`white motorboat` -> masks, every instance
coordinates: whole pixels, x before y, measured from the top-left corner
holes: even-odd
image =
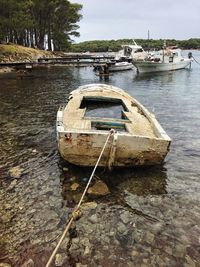
[[[135,99],[122,90],[113,86],[102,84],[90,84],[81,87],[71,92],[66,106],[59,109],[57,113],[57,139],[59,152],[64,159],[73,164],[83,166],[94,166],[99,156],[111,129],[115,129],[115,131],[109,140],[98,166],[119,167],[123,167],[141,165],[152,165],[162,163],[169,149],[170,141],[169,137],[152,114]]]
[[[132,61],[132,59],[138,60],[139,59],[143,59],[147,56],[147,52],[145,52],[143,48],[134,41],[136,40],[133,40],[133,44],[129,45],[130,44],[124,45],[122,45],[122,49],[118,51],[115,57],[115,60],[118,61]]]
[[[181,49],[175,48],[177,47],[172,48],[168,48],[155,52],[154,51],[151,55],[149,52],[148,56],[144,59],[142,60],[137,60],[133,58],[133,64],[137,69],[138,72],[141,73],[160,72],[163,71],[169,71],[181,69],[185,68],[191,64],[192,60],[192,58],[184,58],[181,53]]]
[[[109,76],[110,74],[110,72],[114,72],[121,71],[130,70],[134,67],[132,63],[128,62],[120,62],[112,61],[108,61],[108,62],[102,65],[96,65],[94,66],[94,70],[96,73],[96,75],[103,76]]]
[[[111,63],[113,62],[109,62],[107,63],[108,67],[108,71],[114,72],[115,71],[120,71],[129,70],[133,69],[133,64],[128,62],[117,62]]]

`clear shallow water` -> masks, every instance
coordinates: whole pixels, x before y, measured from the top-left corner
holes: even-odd
[[[88,219],[92,215],[91,211],[85,213],[77,227],[82,233],[79,241],[80,245],[78,257],[74,242],[64,266],[74,266],[78,261],[93,266],[145,266],[200,266],[200,166],[199,162],[200,150],[200,140],[199,136],[200,122],[200,66],[193,62],[191,70],[183,70],[153,75],[138,76],[135,71],[128,71],[121,73],[114,73],[106,83],[122,88],[137,99],[155,115],[172,140],[171,149],[163,165],[159,167],[115,170],[110,173],[98,169],[96,179],[100,178],[105,182],[111,192],[108,196],[95,198],[88,195],[86,201],[95,201],[99,204],[96,210],[99,220],[95,223],[100,227],[89,238]],[[70,91],[83,84],[105,82],[99,80],[90,67],[81,68],[56,67],[33,72],[33,76],[25,79],[20,79],[2,74],[0,78],[0,158],[0,262],[7,262],[17,266],[30,258],[36,262],[36,266],[43,266],[46,261],[63,229],[68,211],[75,205],[92,170],[71,166],[61,160],[58,154],[55,139],[55,120],[57,110],[60,104],[64,104]],[[87,237],[93,246],[92,253],[86,257],[81,249]],[[194,51],[193,55],[200,63],[200,51]],[[71,187],[75,183],[79,184],[78,190],[73,191]]]

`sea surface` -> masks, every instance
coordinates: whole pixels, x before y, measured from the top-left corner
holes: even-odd
[[[88,194],[86,201],[93,203],[94,215],[90,209],[78,224],[78,236],[70,240],[71,248],[67,245],[56,255],[56,266],[180,266],[188,267],[200,266],[200,65],[193,61],[191,69],[145,75],[138,75],[135,70],[114,73],[107,81],[101,80],[95,74],[92,67],[51,67],[31,72],[29,76],[21,78],[8,74],[0,74],[0,262],[7,263],[13,266],[20,266],[28,261],[33,261],[36,267],[44,266],[57,242],[64,228],[68,214],[80,197],[92,169],[73,166],[63,161],[60,157],[57,150],[55,127],[56,113],[60,105],[65,103],[70,92],[79,86],[91,83],[104,83],[120,87],[134,97],[153,113],[172,140],[170,150],[163,165],[158,167],[121,169],[110,172],[98,169],[94,180],[105,182],[110,192],[107,196],[93,196]],[[193,51],[194,58],[200,63],[200,51]],[[100,226],[95,231],[91,232],[95,225]]]

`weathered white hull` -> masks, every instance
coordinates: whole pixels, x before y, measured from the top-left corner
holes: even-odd
[[[129,70],[133,69],[133,64],[131,63],[124,64],[116,63],[116,64],[109,66],[109,71],[113,71],[112,72],[116,71],[120,71]]]
[[[161,164],[163,161],[167,153],[169,148],[170,140],[154,139],[144,137],[132,136],[128,134],[123,134],[117,133],[116,149],[112,164],[113,167],[126,167],[130,166],[151,165]],[[94,166],[96,163],[109,132],[100,132],[102,133],[85,131],[86,132],[75,132],[71,131],[69,132],[58,132],[58,147],[61,155],[64,159],[73,164],[81,166]],[[100,161],[99,166],[108,166],[108,162],[110,158],[111,149],[113,141],[113,137],[111,137]]]
[[[171,71],[186,68],[191,62],[191,60],[189,59],[184,59],[183,61],[170,63],[155,62],[147,61],[133,61],[133,65],[136,67],[138,72],[141,73],[159,72],[166,71]]]
[[[81,166],[93,166],[95,165],[107,138],[110,132],[105,126],[109,125],[110,128],[123,126],[124,132],[120,128],[113,134],[110,137],[107,145],[100,161],[99,166],[117,167],[123,167],[143,165],[153,165],[162,163],[168,151],[171,140],[155,118],[153,114],[149,113],[139,102],[120,89],[112,86],[99,84],[93,85],[86,85],[72,92],[68,104],[57,112],[57,139],[59,152],[64,159],[73,164]],[[88,97],[90,99],[103,98],[108,98],[110,102],[114,99],[121,100],[126,109],[122,111],[124,117],[120,119],[111,118],[89,117],[85,116],[86,108],[81,106],[82,101]],[[105,128],[99,128],[99,123]]]

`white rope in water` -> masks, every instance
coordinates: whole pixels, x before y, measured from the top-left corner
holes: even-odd
[[[192,57],[197,64],[200,65],[200,64],[192,55]]]
[[[49,267],[62,242],[72,223],[75,218],[76,220],[75,214],[78,210],[79,209],[85,195],[87,191],[91,181],[93,177],[97,167],[99,163],[105,149],[110,137],[114,134],[115,131],[112,129],[111,129],[106,140],[101,152],[93,170],[87,184],[83,193],[80,199],[78,204],[77,205],[74,209],[72,213],[72,216],[65,228],[63,233],[57,245],[51,255],[45,267]]]

